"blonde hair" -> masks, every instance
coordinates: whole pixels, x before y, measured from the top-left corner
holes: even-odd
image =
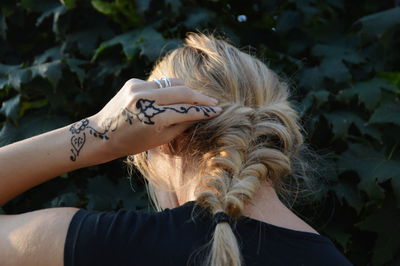
[[[195,168],[199,174],[195,177],[196,185],[196,203],[204,207],[212,214],[223,211],[235,220],[242,216],[245,205],[251,202],[261,183],[265,181],[271,184],[278,192],[282,190],[283,179],[295,172],[294,166],[299,165],[298,155],[303,143],[303,138],[297,113],[288,101],[289,95],[288,86],[271,70],[262,62],[249,54],[242,52],[224,40],[208,35],[191,33],[186,37],[184,46],[173,50],[158,62],[151,73],[149,79],[165,76],[181,78],[188,87],[198,90],[219,100],[219,104],[224,110],[222,114],[210,120],[199,122],[179,137],[179,143],[172,141],[170,145],[172,152],[183,160],[182,172]],[[211,250],[206,263],[214,266],[231,265],[238,266],[242,264],[241,252],[237,240],[229,223],[219,223],[215,227],[211,245]],[[150,169],[146,152],[132,156],[131,160],[151,184],[157,184],[160,179]],[[153,201],[158,202],[152,192]]]

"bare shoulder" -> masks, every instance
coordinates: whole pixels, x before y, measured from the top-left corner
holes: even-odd
[[[64,245],[69,225],[72,218],[79,209],[73,208],[52,208],[16,215],[0,215],[0,265],[9,266],[20,265],[63,266]]]

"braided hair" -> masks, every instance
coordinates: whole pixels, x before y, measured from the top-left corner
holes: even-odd
[[[196,177],[196,204],[203,206],[212,214],[223,212],[233,219],[241,217],[246,205],[251,203],[262,182],[266,182],[279,191],[282,186],[282,180],[295,172],[299,161],[298,156],[303,144],[302,128],[299,124],[298,114],[288,101],[289,95],[288,87],[277,75],[258,59],[237,49],[226,41],[209,35],[191,33],[187,36],[184,46],[170,52],[156,64],[149,78],[157,78],[162,76],[177,77],[181,78],[187,86],[200,91],[207,95],[218,99],[223,110],[222,114],[210,120],[199,122],[189,130],[181,138],[175,155],[180,156],[184,161],[183,171],[195,168],[200,173]],[[211,243],[210,253],[204,263],[217,266],[228,265],[238,266],[243,264],[239,245],[230,224],[226,222],[216,224]],[[132,160],[134,164],[151,183],[156,183],[159,177],[152,175],[145,152],[133,156]]]

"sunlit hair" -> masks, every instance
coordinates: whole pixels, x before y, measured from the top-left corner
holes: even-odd
[[[277,75],[258,59],[236,48],[224,40],[208,35],[193,33],[187,36],[184,46],[176,49],[169,53],[158,62],[151,73],[149,79],[165,76],[181,78],[187,86],[200,91],[219,100],[219,104],[224,110],[222,114],[210,120],[199,122],[179,137],[179,141],[171,141],[170,146],[174,156],[179,156],[183,161],[182,173],[189,169],[196,169],[198,175],[184,178],[193,178],[180,183],[196,182],[196,203],[204,207],[212,214],[222,211],[234,219],[241,217],[245,206],[251,202],[261,183],[266,181],[272,185],[278,193],[285,192],[284,180],[288,177],[301,177],[301,182],[307,183],[307,177],[299,174],[305,167],[298,155],[303,147],[303,138],[297,113],[288,101],[289,94],[288,87]],[[229,223],[221,223],[215,226],[209,257],[204,262],[212,266],[242,265],[240,247]],[[129,158],[153,187],[161,185],[160,176],[155,176],[150,169],[146,151]],[[157,202],[154,191],[150,191],[154,201]]]

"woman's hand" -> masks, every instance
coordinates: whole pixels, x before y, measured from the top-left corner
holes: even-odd
[[[105,156],[106,161],[120,157],[139,153],[167,143],[184,131],[197,121],[214,117],[221,113],[221,108],[215,106],[218,101],[185,86],[180,79],[171,78],[171,87],[158,88],[157,83],[134,79],[128,80],[118,93],[114,96],[100,112],[93,116],[82,120],[70,126],[71,138],[71,154],[70,158],[73,162],[78,159],[79,153],[85,148],[85,144],[88,138],[98,138],[102,146],[100,150]]]
[[[142,152],[169,142],[197,121],[214,117],[220,113],[220,108],[216,107],[212,99],[187,87],[179,79],[171,79],[172,83],[170,87],[158,89],[155,82],[147,82],[131,78],[100,112],[73,124],[21,141],[0,148],[0,206],[17,195],[60,174],[80,168],[106,162],[124,156]]]

